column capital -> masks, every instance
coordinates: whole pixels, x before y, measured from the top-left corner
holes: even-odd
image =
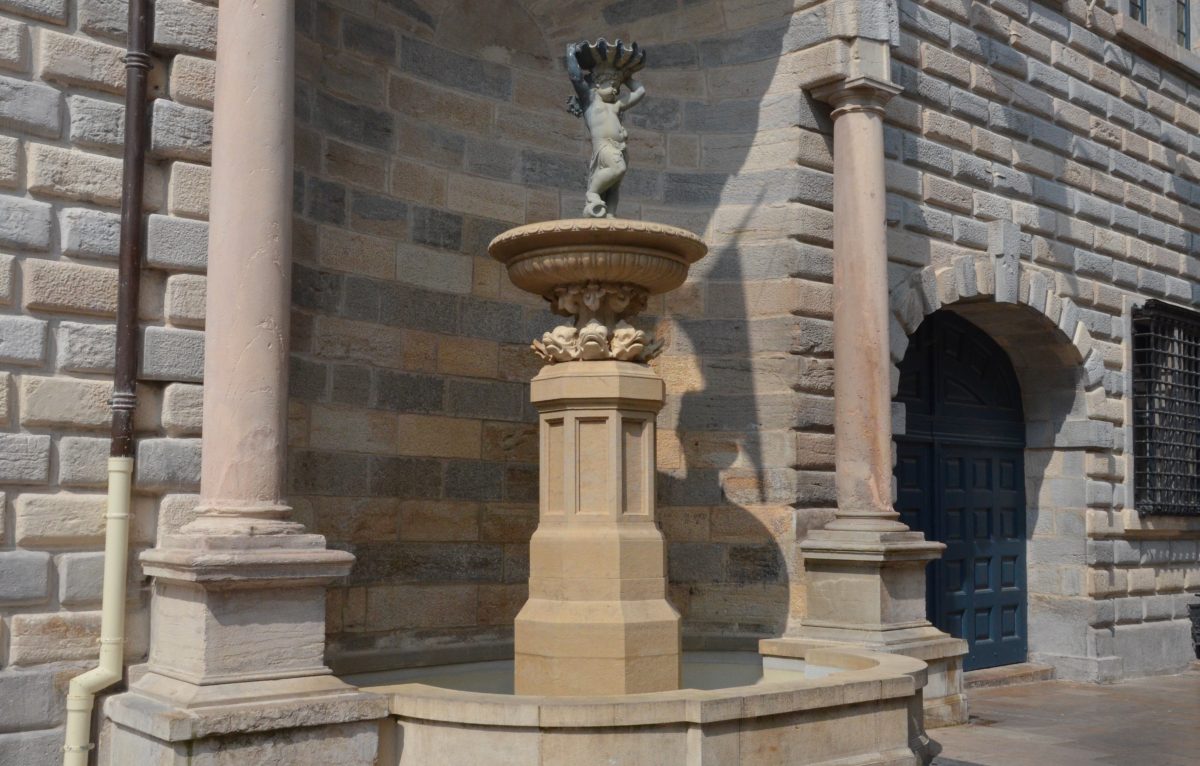
[[[814,97],[829,104],[833,107],[832,115],[835,119],[842,114],[853,111],[868,111],[882,113],[891,98],[902,92],[903,88],[888,81],[863,75],[837,81],[815,88],[811,92]]]

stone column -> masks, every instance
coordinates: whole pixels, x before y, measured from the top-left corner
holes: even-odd
[[[112,741],[114,763],[174,763],[186,753],[205,751],[192,741],[247,731],[270,742],[282,762],[317,762],[311,739],[293,732],[306,727],[339,727],[342,736],[370,737],[374,720],[387,713],[383,699],[363,694],[334,678],[324,664],[325,586],[351,569],[352,555],[326,549],[324,539],[290,520],[284,492],[292,198],[293,3],[223,0],[219,16],[209,253],[203,448],[200,517],[141,556],[145,572],[154,578],[151,649],[147,670],[127,693],[109,701],[105,711],[116,726]]]
[[[901,89],[875,77],[858,75],[815,90],[812,95],[831,104],[834,123],[834,332],[836,485],[838,506],[835,519],[800,543],[806,575],[807,611],[795,638],[763,642],[763,653],[802,657],[804,644],[850,643],[878,650],[905,654],[930,662],[930,683],[926,693],[926,714],[933,724],[965,721],[966,709],[961,693],[960,666],[967,644],[936,629],[926,618],[925,566],[940,556],[945,545],[930,541],[901,523],[892,503],[892,435],[887,267],[886,190],[883,121],[885,104]]]

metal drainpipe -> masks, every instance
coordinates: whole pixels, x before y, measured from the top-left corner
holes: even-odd
[[[147,82],[151,61],[148,51],[149,25],[149,0],[129,0],[128,46],[125,58],[126,72],[125,130],[115,376],[111,405],[113,414],[108,479],[100,651],[98,667],[77,676],[69,683],[63,766],[87,766],[91,744],[92,712],[96,694],[123,679],[123,649],[125,641],[125,607],[131,494],[134,463],[134,421],[138,360],[138,298],[143,241],[143,206],[144,164],[147,133]]]

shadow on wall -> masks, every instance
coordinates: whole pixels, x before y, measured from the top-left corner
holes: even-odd
[[[558,321],[512,286],[485,253],[490,237],[518,223],[579,215],[589,152],[584,126],[562,108],[570,89],[561,59],[566,43],[599,36],[636,40],[648,49],[647,100],[629,114],[631,170],[622,188],[622,215],[680,225],[705,234],[712,250],[682,289],[651,306],[670,348],[656,365],[668,383],[668,402],[660,419],[659,513],[668,542],[673,600],[684,615],[686,636],[762,636],[781,632],[794,599],[796,506],[831,507],[832,479],[800,497],[792,430],[800,424],[792,370],[796,352],[829,358],[829,322],[796,318],[791,277],[807,270],[828,274],[827,221],[833,186],[828,172],[799,166],[796,147],[807,144],[828,156],[828,116],[788,81],[780,55],[822,41],[828,32],[819,10],[793,15],[794,0],[736,3],[702,0],[383,0],[367,9],[359,2],[299,0],[295,313],[291,487],[297,506],[330,542],[359,556],[348,587],[330,591],[331,654],[398,654],[509,641],[528,575],[528,539],[536,522],[536,427],[526,384],[536,369],[526,343]],[[832,422],[822,413],[808,424],[831,432]]]

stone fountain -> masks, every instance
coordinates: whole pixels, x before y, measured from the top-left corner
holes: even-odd
[[[646,307],[648,297],[678,288],[707,249],[700,237],[676,227],[616,218],[620,184],[627,167],[623,114],[646,96],[634,76],[646,63],[641,48],[601,41],[568,46],[567,70],[576,91],[567,108],[585,119],[593,144],[583,217],[519,226],[498,236],[488,247],[517,287],[545,298],[556,313],[572,320],[547,331],[531,345],[547,364],[531,383],[531,398],[539,413],[539,525],[530,542],[529,598],[514,622],[514,661],[475,662],[364,675],[345,679],[389,696],[392,716],[382,731],[381,764],[702,764],[814,764],[911,766],[924,762],[920,691],[927,681],[923,661],[845,648],[811,648],[800,658],[764,657],[752,652],[708,652],[686,655],[681,651],[680,616],[667,600],[665,542],[655,518],[655,417],[664,404],[664,382],[648,365],[662,345],[628,321]]]

